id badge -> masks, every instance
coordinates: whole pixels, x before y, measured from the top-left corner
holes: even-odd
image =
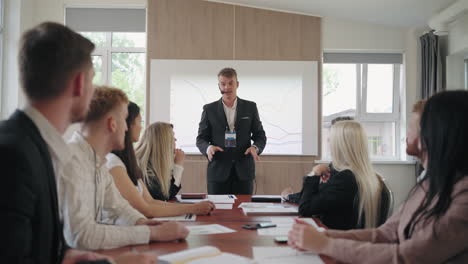
[[[226,131],[225,134],[225,147],[231,148],[235,148],[236,146],[236,133],[234,132],[230,132]]]

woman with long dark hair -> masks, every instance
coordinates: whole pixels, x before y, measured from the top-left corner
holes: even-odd
[[[414,187],[407,201],[401,206],[399,211],[380,227],[376,229],[355,230],[346,232],[330,230],[323,233],[318,232],[312,227],[299,223],[295,224],[289,234],[289,243],[293,248],[308,249],[347,263],[468,263],[468,194],[468,91],[450,91],[434,95],[427,102],[421,119],[420,148],[422,155],[421,159],[426,171],[425,177]]]
[[[126,120],[128,129],[125,134],[125,149],[121,151],[115,151],[106,156],[108,169],[113,178],[115,183],[121,194],[132,206],[147,217],[159,217],[183,215],[189,213],[201,215],[209,214],[214,208],[214,204],[210,202],[202,202],[194,204],[183,204],[169,203],[153,199],[146,186],[143,181],[142,173],[136,161],[133,143],[138,141],[141,130],[141,117],[139,108],[135,103],[130,102],[128,108],[128,116]]]

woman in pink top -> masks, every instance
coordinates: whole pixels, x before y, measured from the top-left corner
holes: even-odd
[[[310,226],[300,223],[295,224],[289,234],[289,245],[295,248],[310,250],[329,256],[341,262],[350,263],[468,263],[468,91],[450,91],[437,94],[428,100],[421,119],[421,137],[420,148],[423,154],[422,161],[426,169],[426,176],[413,189],[408,199],[392,217],[384,224],[378,228],[359,230],[342,231],[330,230],[322,233]]]

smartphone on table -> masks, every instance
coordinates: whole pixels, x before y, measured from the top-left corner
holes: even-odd
[[[253,230],[263,228],[276,227],[276,224],[271,223],[267,222],[263,223],[251,224],[242,225],[242,227],[246,229]]]

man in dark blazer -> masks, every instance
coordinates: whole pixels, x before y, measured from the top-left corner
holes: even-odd
[[[71,123],[80,121],[87,113],[93,90],[92,80],[94,73],[90,56],[94,46],[90,41],[62,25],[50,22],[41,24],[25,33],[21,40],[19,58],[20,79],[22,88],[28,100],[27,106],[22,110],[18,110],[7,120],[0,123],[0,159],[2,163],[2,183],[0,187],[0,225],[2,229],[0,243],[0,262],[5,263],[46,263],[50,264],[67,263],[110,263],[101,255],[68,248],[64,241],[58,206],[56,177],[72,155],[62,137],[64,132]]]
[[[237,91],[239,84],[236,71],[231,68],[224,68],[218,74],[218,85],[223,98],[204,106],[197,137],[197,146],[202,154],[206,155],[209,161],[207,169],[207,188],[209,194],[252,194],[253,190],[253,181],[255,177],[255,161],[258,161],[258,157],[262,152],[266,144],[266,138],[256,104],[253,102],[241,99],[237,97]]]

